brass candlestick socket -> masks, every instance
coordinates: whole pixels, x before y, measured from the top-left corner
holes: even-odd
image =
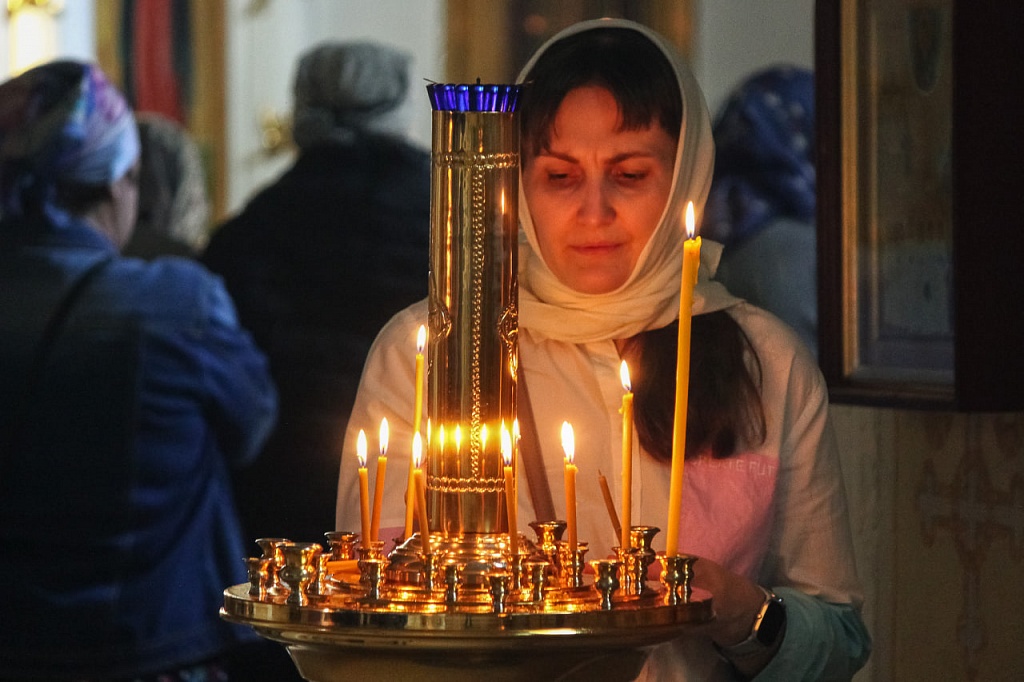
[[[499,573],[493,573],[488,576],[489,585],[492,602],[492,613],[499,614],[505,613],[505,601],[509,594],[509,590],[511,578],[507,573],[501,572]]]
[[[576,588],[583,586],[583,576],[586,563],[585,556],[589,548],[588,543],[578,541],[576,551],[571,551],[568,543],[558,542],[558,566],[560,581],[563,587]]]
[[[280,550],[280,545],[290,542],[287,538],[260,538],[255,541],[261,549],[263,558],[268,559],[266,588],[270,592],[276,592],[280,590],[281,586],[279,575],[279,570],[283,567],[284,563],[283,556]]]
[[[530,527],[535,531],[537,538],[537,548],[545,557],[548,563],[548,570],[555,573],[559,564],[558,551],[558,545],[567,527],[567,523],[563,520],[541,522],[537,521],[529,523]]]
[[[603,559],[590,562],[595,574],[594,586],[601,596],[601,609],[610,611],[613,607],[612,599],[620,584],[618,575],[621,564],[618,560]]]
[[[360,572],[360,584],[366,591],[366,599],[371,602],[378,602],[381,598],[381,589],[383,582],[383,569],[384,561],[380,559],[364,558],[358,560],[357,565]]]
[[[692,593],[693,565],[696,561],[696,557],[685,555],[665,556],[660,557],[663,567],[661,581],[666,587],[665,603],[669,605],[677,605],[681,603],[689,603]]]
[[[535,561],[524,561],[524,571],[528,572],[531,592],[531,601],[535,603],[542,603],[544,600],[544,591],[550,566],[547,561]]]
[[[329,582],[330,574],[328,567],[329,562],[333,560],[331,553],[322,552],[317,558],[316,566],[317,571],[316,578],[309,589],[310,594],[322,595],[326,595],[330,593],[332,589]]]
[[[657,560],[657,555],[652,546],[653,540],[661,529],[651,526],[632,526],[630,530],[630,541],[632,549],[637,558],[636,573],[636,583],[635,588],[639,590],[638,594],[642,593],[645,587],[650,566]]]
[[[512,581],[512,589],[516,591],[527,588],[527,577],[524,566],[528,557],[526,554],[518,553],[510,556],[509,565]]]
[[[624,595],[637,596],[641,594],[646,581],[645,568],[636,551],[630,548],[624,549],[616,545],[613,549],[620,565],[620,586]]]
[[[322,551],[322,546],[316,543],[283,543],[279,546],[284,559],[284,565],[280,570],[280,579],[290,590],[286,603],[297,606],[304,606],[309,603],[308,592],[309,585],[317,577],[317,561]]]
[[[436,581],[435,579],[438,555],[425,552],[420,554],[420,558],[422,567],[422,584],[425,591],[429,594],[434,590]]]
[[[358,542],[359,537],[357,533],[348,531],[331,531],[324,534],[329,546],[331,559],[335,561],[356,559],[355,549]]]
[[[452,562],[444,565],[445,599],[446,604],[453,607],[458,603],[461,574],[461,570],[458,563]]]
[[[267,593],[267,585],[270,560],[262,557],[250,557],[245,559],[247,571],[247,575],[250,585],[248,594],[259,599],[265,598]]]
[[[385,559],[384,549],[385,541],[370,541],[364,546],[360,546],[356,549],[360,559],[370,559],[381,560]]]

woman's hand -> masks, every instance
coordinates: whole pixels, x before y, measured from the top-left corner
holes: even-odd
[[[699,558],[694,564],[693,585],[711,593],[716,618],[702,629],[719,646],[727,647],[743,641],[749,636],[755,619],[765,599],[765,594],[756,584],[743,577],[729,571],[720,565],[707,559]]]

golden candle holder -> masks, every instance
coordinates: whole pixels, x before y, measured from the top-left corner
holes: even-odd
[[[301,675],[315,682],[347,682],[353,679],[479,680],[484,674],[492,682],[524,680],[628,680],[636,677],[646,656],[645,648],[674,638],[713,617],[711,596],[691,586],[693,558],[665,558],[660,582],[647,579],[657,558],[651,544],[658,529],[643,525],[629,529],[629,548],[616,548],[616,557],[587,561],[587,541],[563,542],[566,521],[533,522],[536,539],[509,535],[500,431],[516,423],[517,323],[516,241],[519,158],[518,85],[428,85],[434,110],[427,418],[426,499],[428,532],[396,539],[394,550],[385,554],[383,541],[362,543],[358,534],[346,531],[326,532],[324,545],[269,537],[257,540],[263,556],[246,559],[249,582],[225,589],[222,616],[286,646]]]
[[[565,561],[565,543],[556,540],[553,565],[539,534],[536,543],[520,537],[525,553],[492,555],[493,542],[436,543],[424,554],[417,533],[386,556],[368,547],[357,560],[337,537],[327,539],[328,551],[315,544],[276,539],[264,556],[253,561],[250,582],[226,589],[223,618],[253,627],[260,635],[285,645],[303,677],[316,682],[347,682],[353,679],[477,680],[485,673],[489,680],[629,680],[636,676],[646,655],[643,648],[683,635],[688,628],[712,618],[711,596],[689,586],[691,558],[674,556],[661,584],[626,576],[625,566],[617,559],[593,560],[594,574],[581,573],[582,561]],[[655,558],[649,544],[628,551],[645,576]],[[627,591],[619,588],[629,580],[635,587]]]

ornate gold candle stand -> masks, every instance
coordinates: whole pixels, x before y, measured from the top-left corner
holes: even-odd
[[[516,238],[519,160],[518,85],[429,85],[433,117],[427,450],[424,466],[429,543],[412,531],[386,555],[383,542],[365,542],[352,532],[327,532],[325,545],[274,538],[258,539],[263,555],[247,559],[249,582],[226,589],[222,617],[254,628],[259,634],[286,645],[302,676],[315,682],[348,682],[355,679],[478,680],[632,680],[644,662],[644,648],[674,638],[712,617],[711,596],[691,588],[692,558],[664,558],[660,582],[647,580],[657,556],[651,547],[657,528],[632,527],[629,548],[617,548],[615,557],[586,561],[587,542],[579,542],[574,553],[561,538],[564,521],[533,522],[534,541],[518,536],[513,553],[507,521],[503,455],[498,434],[516,424],[517,330]]]
[[[264,555],[249,560],[251,582],[227,588],[222,614],[227,620],[252,626],[259,634],[286,646],[303,677],[316,682],[348,682],[353,679],[479,680],[484,675],[490,680],[630,680],[639,672],[646,647],[684,634],[687,628],[712,618],[710,596],[690,587],[692,558],[674,556],[661,572],[661,583],[645,579],[656,557],[649,544],[656,530],[637,526],[632,533],[633,548],[618,554],[625,559],[600,559],[589,562],[594,572],[583,572],[584,542],[575,561],[571,560],[560,537],[564,522],[534,524],[538,537],[532,542],[520,537],[522,552],[514,556],[502,550],[506,541],[475,543],[469,538],[447,543],[440,538],[425,553],[418,533],[386,555],[377,547],[361,547],[355,533],[327,533],[326,551],[320,544],[293,542],[277,538],[260,540]]]

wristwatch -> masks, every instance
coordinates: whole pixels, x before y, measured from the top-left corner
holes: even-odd
[[[786,625],[786,612],[783,599],[767,588],[760,587],[765,594],[765,599],[756,617],[750,634],[743,642],[727,647],[719,647],[720,653],[730,660],[739,659],[762,653],[776,646],[780,641]]]

